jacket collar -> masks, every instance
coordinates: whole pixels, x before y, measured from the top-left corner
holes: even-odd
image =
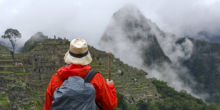
[[[58,75],[59,73],[60,78],[64,80],[65,80],[72,76],[79,76],[83,78],[85,77],[87,73],[91,70],[91,66],[87,65],[81,65],[73,64],[69,64],[71,65],[64,66],[60,68],[57,72]]]

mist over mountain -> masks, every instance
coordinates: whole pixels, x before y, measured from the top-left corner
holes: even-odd
[[[135,6],[127,5],[115,13],[114,14],[99,43],[101,49],[112,52],[115,56],[120,58],[123,61],[129,64],[142,69],[149,73],[146,77],[156,77],[156,78],[167,82],[169,86],[173,87],[177,90],[184,90],[196,97],[202,98],[204,100],[208,100],[210,103],[210,91],[204,90],[209,88],[202,88],[197,85],[202,85],[207,87],[206,82],[198,81],[196,74],[200,74],[199,71],[194,71],[193,67],[196,65],[188,62],[194,57],[197,57],[199,53],[197,53],[198,48],[203,48],[203,45],[198,46],[191,38],[180,38],[173,34],[163,32],[157,25],[145,17]],[[207,72],[212,72],[207,70],[203,75],[203,78],[208,76]],[[214,89],[219,91],[220,87],[214,86],[219,89]],[[217,100],[213,102],[219,103]],[[209,59],[204,57],[204,60]],[[207,68],[211,69],[209,65]],[[205,66],[205,62],[200,62],[203,63]],[[218,75],[220,72],[216,72]],[[198,92],[197,88],[200,88]],[[219,93],[216,90],[215,93]],[[206,80],[205,78],[201,80]],[[207,48],[208,50],[211,48]],[[195,56],[195,52],[197,55]]]
[[[38,32],[32,36],[31,37],[30,39],[26,41],[22,50],[24,52],[28,51],[34,48],[34,46],[35,46],[40,43],[46,40],[47,38],[48,40],[48,36],[45,36],[42,32]]]
[[[101,40],[104,42],[100,42],[102,46],[106,46],[108,47],[106,49],[110,51],[113,50],[119,57],[121,54],[121,58],[126,62],[129,63],[130,59],[138,59],[138,57],[149,57],[143,60],[138,60],[135,62],[136,64],[140,63],[138,66],[140,67],[143,63],[147,65],[151,65],[156,62],[160,64],[163,62],[170,62],[169,58],[165,55],[163,51],[160,47],[159,43],[153,31],[158,29],[159,28],[150,21],[146,21],[144,16],[143,16],[139,10],[134,7],[129,5],[121,9],[113,15],[113,21],[111,21],[111,23],[107,28],[107,32],[106,30]],[[149,49],[147,48],[154,48],[151,50],[156,50],[154,51],[148,51]],[[114,44],[116,45],[112,46],[107,46],[109,45],[113,43]],[[108,43],[110,43],[107,45],[103,45],[103,44]]]
[[[174,33],[178,36],[181,37],[187,34],[188,35],[196,37],[194,33],[198,34],[197,33],[203,30],[210,32],[215,31],[220,29],[220,21],[219,23],[220,15],[219,11],[220,9],[220,1],[216,0],[184,0],[180,1],[172,0],[156,0],[115,0],[105,1],[95,0],[91,1],[73,0],[67,0],[63,1],[59,0],[52,0],[47,1],[43,0],[21,0],[17,1],[11,0],[0,0],[0,13],[5,16],[0,18],[0,22],[1,26],[0,31],[1,36],[7,28],[14,28],[19,30],[23,35],[20,41],[23,44],[35,33],[39,31],[44,33],[49,36],[57,35],[58,36],[64,36],[71,41],[75,37],[81,37],[87,40],[91,45],[97,46],[97,42],[100,38],[113,13],[123,6],[127,4],[132,4],[138,7],[146,17],[152,20],[164,31]]]
[[[0,40],[0,44],[4,46],[6,46],[6,43]]]
[[[191,91],[181,80],[178,75],[177,71],[181,71],[185,74],[187,70],[183,68],[178,67],[178,69],[172,64],[173,62],[176,66],[180,65],[178,61],[181,59],[185,59],[189,57],[191,52],[192,46],[191,42],[187,40],[186,42],[180,45],[176,44],[177,37],[173,35],[162,32],[157,26],[157,25],[152,22],[143,16],[139,10],[135,6],[127,5],[116,12],[113,16],[112,20],[102,36],[100,43],[101,47],[106,50],[112,52],[118,57],[125,62],[129,64],[143,69],[149,72],[148,77],[155,77],[165,81],[171,86],[176,88],[177,90],[181,90],[185,87],[185,90]]]
[[[212,102],[220,104],[220,80],[219,82],[220,76],[220,44],[218,43],[212,43],[205,41],[191,39],[194,45],[193,52],[190,58],[183,61],[182,63],[189,69],[190,73],[194,78],[194,79],[197,83],[197,86],[195,86],[195,92],[200,93],[198,92],[204,91],[209,94],[209,97],[206,98],[207,102]]]
[[[196,34],[198,35],[193,36],[189,36],[195,38],[195,39],[199,39],[204,40],[215,43],[220,43],[220,35],[219,31],[217,32],[212,33],[212,32],[205,31],[201,31]]]
[[[0,44],[5,47],[9,49],[11,52],[12,50],[12,46],[9,40],[7,39],[0,38]],[[16,47],[15,51],[16,53],[20,52],[23,47],[23,43],[19,42],[20,40],[19,38],[16,42]]]

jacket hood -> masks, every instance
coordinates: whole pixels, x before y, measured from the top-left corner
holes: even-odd
[[[64,66],[60,68],[57,72],[58,75],[59,73],[60,78],[64,80],[68,79],[68,77],[75,76],[79,76],[83,78],[85,77],[87,73],[91,70],[91,66],[87,65],[83,65],[69,64],[71,65]]]

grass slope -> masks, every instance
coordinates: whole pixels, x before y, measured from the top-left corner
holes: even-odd
[[[10,52],[6,49],[0,46],[0,50],[5,50],[0,53],[0,109],[7,110],[15,109],[22,110],[42,110],[44,103],[44,98],[46,89],[51,77],[56,71],[59,68],[65,65],[63,57],[69,46],[69,41],[65,40],[60,40],[49,39],[37,45],[31,50],[27,52],[17,55],[18,62],[22,60],[23,66],[15,66],[11,64]],[[159,81],[155,79],[147,79],[145,76],[147,73],[143,71],[125,64],[118,59],[113,56],[112,59],[112,65],[111,69],[112,73],[112,79],[115,81],[115,85],[117,92],[119,102],[117,110],[219,110],[217,105],[209,105],[205,104],[202,100],[195,98],[188,94],[184,92],[177,92],[172,88],[168,87],[166,83]],[[108,56],[106,52],[100,51],[93,47],[89,48],[93,58],[91,65],[93,69],[99,71],[106,79],[108,76],[107,72],[108,62]],[[9,62],[3,62],[3,60],[7,61]],[[7,69],[10,67],[12,69]],[[19,69],[16,68],[23,68]]]

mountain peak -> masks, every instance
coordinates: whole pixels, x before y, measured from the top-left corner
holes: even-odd
[[[138,15],[142,15],[140,11],[136,6],[132,5],[125,5],[125,6],[121,8],[116,12],[115,12],[114,16],[121,15],[130,15],[134,16],[134,14]]]
[[[24,52],[31,50],[33,47],[42,42],[46,40],[47,38],[48,40],[48,36],[45,36],[42,32],[38,32],[32,36],[31,37],[30,39],[26,41],[22,50]]]
[[[147,20],[148,21],[150,20],[146,19],[139,9],[133,5],[127,5],[123,7],[116,12],[114,13],[113,18],[114,21],[119,23],[122,24],[126,23],[127,22],[133,22],[137,24],[142,24],[142,22]]]
[[[37,32],[37,33],[33,35],[30,39],[33,40],[41,40],[48,39],[47,35],[46,37],[42,32]]]
[[[116,12],[114,14],[111,22],[106,29],[101,39],[100,45],[107,51],[110,51],[127,63],[141,66],[143,61],[144,63],[145,64],[150,65],[154,62],[160,63],[164,61],[166,62],[170,62],[170,61],[164,53],[161,48],[157,39],[154,31],[157,30],[157,34],[162,32],[157,28],[158,27],[154,24],[143,15],[139,9],[132,5],[126,5],[120,9]],[[131,60],[135,57],[139,59],[139,60],[134,62],[136,63],[134,64]],[[149,47],[152,51],[147,51]],[[141,58],[144,57],[144,59]]]

